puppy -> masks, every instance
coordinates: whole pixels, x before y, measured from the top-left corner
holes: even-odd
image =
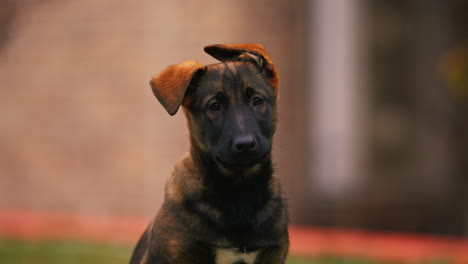
[[[190,132],[190,151],[176,166],[166,185],[164,202],[161,209],[140,238],[131,260],[130,264],[164,264],[169,263],[190,264],[194,263],[213,264],[269,264],[285,262],[289,246],[286,204],[281,192],[279,181],[274,177],[271,156],[272,142],[277,120],[278,74],[269,56],[260,44],[219,44],[205,47],[205,52],[222,62],[205,66],[193,61],[188,61],[168,67],[150,81],[155,96],[170,115],[175,115],[181,105],[185,114]]]

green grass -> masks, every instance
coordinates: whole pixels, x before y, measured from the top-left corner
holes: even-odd
[[[128,264],[133,248],[126,246],[110,244],[88,243],[72,241],[50,241],[30,242],[0,239],[0,263],[3,264],[96,264]],[[384,262],[378,262],[361,258],[341,258],[329,256],[325,257],[310,258],[291,256],[288,259],[287,264],[381,264]],[[451,262],[445,261],[432,261],[424,264],[446,264]],[[387,262],[384,264],[396,264],[398,263]]]
[[[0,263],[5,264],[82,264],[106,264],[104,263],[121,264],[128,263],[132,250],[130,247],[115,245],[91,243],[87,243],[68,241],[52,241],[30,242],[25,242],[13,240],[0,240]]]

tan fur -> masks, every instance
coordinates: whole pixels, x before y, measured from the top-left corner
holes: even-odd
[[[228,58],[221,56],[214,52],[211,52],[211,50],[216,50],[237,51],[241,53],[246,52],[251,53],[262,56],[265,61],[265,68],[272,72],[272,77],[269,78],[269,81],[275,89],[275,93],[278,94],[279,92],[279,75],[269,55],[265,50],[263,46],[255,43],[245,43],[241,44],[216,44],[205,47],[205,51],[217,59],[221,61],[226,61]]]
[[[168,180],[166,186],[166,197],[171,200],[175,202],[182,202],[185,195],[192,193],[201,188],[202,188],[201,182],[201,178],[192,158],[190,154],[186,153],[184,157],[178,162],[171,176]]]
[[[168,112],[169,114],[174,115],[178,110],[183,100],[186,90],[195,74],[199,71],[205,69],[206,67],[201,65],[194,61],[185,61],[185,62],[175,65],[170,66],[158,75],[154,76],[150,82],[153,91],[155,95]]]

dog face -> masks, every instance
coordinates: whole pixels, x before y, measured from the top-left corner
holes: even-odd
[[[269,57],[261,46],[254,44],[241,44],[239,45],[215,45],[206,47],[205,51],[223,62],[206,66],[202,66],[195,62],[191,61],[169,67],[151,81],[155,95],[170,114],[175,114],[181,104],[184,108],[191,133],[192,146],[203,152],[208,154],[221,166],[225,168],[249,168],[270,157],[272,137],[275,131],[276,117],[276,103],[278,91],[278,77],[275,69]]]
[[[259,68],[255,63],[239,61],[208,65],[206,71],[191,89],[195,89],[188,93],[191,97],[187,109],[192,135],[192,142],[196,143],[200,148],[212,154],[213,158],[221,165],[228,168],[233,166],[246,167],[252,166],[267,158],[271,150],[271,141],[275,128],[273,124],[276,113],[276,97],[273,87],[263,76]]]

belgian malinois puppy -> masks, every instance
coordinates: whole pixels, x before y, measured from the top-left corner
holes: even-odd
[[[278,180],[274,177],[271,158],[272,141],[277,121],[278,74],[270,58],[262,46],[255,44],[221,44],[204,47],[206,52],[223,63],[204,66],[192,61],[170,66],[150,81],[154,94],[170,115],[175,115],[181,105],[188,121],[191,146],[190,152],[177,164],[166,185],[164,202],[159,212],[141,237],[131,260],[131,264],[164,264],[168,263],[189,264],[249,264],[284,263],[289,247],[287,224],[287,211]]]

